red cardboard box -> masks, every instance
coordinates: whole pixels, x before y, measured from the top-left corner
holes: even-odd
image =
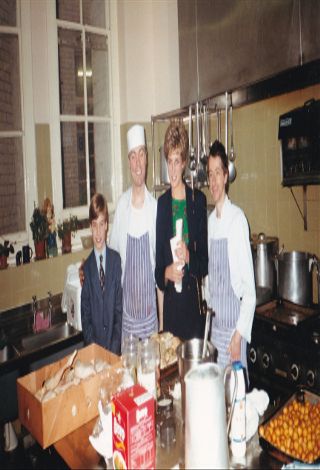
[[[156,448],[155,439],[155,401],[151,394],[143,387],[137,384],[116,395],[113,399],[112,406],[113,448],[113,461],[114,469],[129,469],[133,468],[146,469],[155,469],[155,463]]]

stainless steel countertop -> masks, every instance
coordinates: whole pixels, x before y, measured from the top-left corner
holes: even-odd
[[[184,429],[181,418],[181,408],[180,401],[174,400],[174,408],[176,428],[176,442],[163,449],[160,444],[160,438],[157,434],[156,445],[156,468],[161,469],[168,469],[175,468],[184,469]],[[279,469],[282,467],[283,463],[270,455],[260,447],[258,433],[257,431],[247,444],[246,456],[242,461],[235,459],[230,453],[229,460],[230,468],[263,469],[267,468],[274,469]],[[270,406],[265,414],[267,415],[273,412],[274,408]],[[263,421],[264,417],[260,419]]]

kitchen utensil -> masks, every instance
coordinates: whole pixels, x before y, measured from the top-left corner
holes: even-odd
[[[212,311],[211,309],[207,307],[206,301],[204,299],[203,304],[204,304],[203,308],[205,308],[206,312],[206,317],[205,328],[203,345],[202,354],[202,360],[203,358],[204,360],[207,347],[207,341],[210,323],[210,322]]]
[[[228,171],[229,173],[228,178],[230,183],[234,182],[235,179],[237,174],[235,164],[233,161],[229,161],[228,166]]]
[[[225,373],[221,367],[213,363],[202,363],[190,370],[185,376],[186,396],[185,435],[185,468],[229,468],[228,433],[233,411],[237,387],[237,378],[235,373],[231,366],[227,367]],[[225,395],[225,382],[227,374],[231,372],[235,374],[235,381],[236,385],[234,390],[231,410],[227,426]]]
[[[291,252],[284,252],[278,256],[278,293],[281,298],[297,304],[307,306],[312,303],[312,268],[315,264],[314,259],[310,253],[304,252],[293,251]]]
[[[202,358],[203,344],[203,340],[195,338],[193,339],[185,341],[178,346],[176,351],[178,359],[178,367],[180,379],[181,387],[181,394],[182,416],[183,421],[185,417],[185,381],[184,379],[187,372],[195,367],[199,364],[205,362],[215,362],[217,357],[217,350],[211,342],[207,341],[207,345],[205,357],[206,358]]]
[[[231,103],[230,108],[230,140],[231,138],[230,146],[229,161],[233,162],[235,160],[236,156],[234,149],[233,138],[233,114],[232,97],[232,93],[230,96]]]
[[[258,302],[258,291],[264,298],[264,302],[277,297],[277,283],[276,260],[277,254],[278,256],[279,241],[277,237],[268,237],[263,233],[261,233],[257,236],[253,236],[251,242],[251,248],[253,259],[255,282],[257,293],[257,304]],[[261,290],[261,288],[266,288],[268,292]],[[269,294],[269,298],[265,298],[267,294]],[[260,291],[257,290],[259,286]]]
[[[192,116],[192,106],[189,106],[189,125],[188,129],[189,145],[189,168],[191,172],[194,172],[196,169],[195,150],[193,146],[193,135]]]

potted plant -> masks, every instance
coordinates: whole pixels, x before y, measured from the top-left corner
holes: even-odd
[[[78,221],[77,216],[74,216],[70,215],[69,219],[65,219],[62,223],[58,223],[58,236],[62,241],[62,254],[69,253],[71,252],[71,235],[74,237],[77,231],[78,225]]]
[[[34,207],[32,218],[30,223],[30,227],[32,232],[35,248],[36,258],[37,260],[46,258],[46,240],[48,236],[48,223],[46,215],[38,207]]]
[[[14,253],[14,248],[12,244],[7,240],[2,243],[4,244],[0,243],[0,269],[4,269],[7,268],[8,264],[7,259],[10,253]]]

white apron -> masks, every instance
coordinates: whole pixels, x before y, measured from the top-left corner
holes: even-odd
[[[208,268],[209,274],[209,292],[212,309],[216,312],[212,320],[211,341],[218,350],[218,364],[224,367],[230,363],[230,355],[227,350],[232,336],[236,327],[240,312],[240,301],[235,294],[232,287],[231,282],[228,253],[227,239],[217,239],[219,240],[209,239],[209,264]],[[242,337],[241,344],[241,355],[240,359],[244,367],[247,367],[246,351],[247,341]]]
[[[130,333],[139,338],[143,339],[158,331],[158,326],[155,284],[150,256],[149,233],[147,232],[138,239],[127,234],[126,261],[123,282],[123,308],[122,331],[122,338],[129,335]]]

